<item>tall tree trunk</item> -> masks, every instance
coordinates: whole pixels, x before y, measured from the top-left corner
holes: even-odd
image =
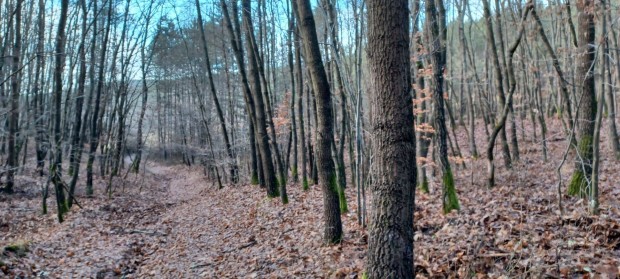
[[[262,162],[262,166],[269,197],[275,197],[279,195],[283,195],[283,202],[285,201],[286,193],[278,193],[277,182],[273,165],[271,149],[269,145],[269,141],[267,129],[267,124],[263,94],[261,86],[259,72],[256,55],[252,45],[253,27],[250,14],[251,8],[249,0],[242,0],[242,14],[243,18],[246,48],[248,55],[249,84],[251,85],[251,92],[253,96],[257,134],[257,138]]]
[[[490,47],[496,82],[498,101],[499,107],[504,107],[506,100],[504,89],[504,79],[500,63],[499,56],[504,54],[499,53],[495,44],[495,38],[492,21],[488,0],[483,0],[483,10],[486,23],[487,37],[487,42]],[[502,128],[500,131],[500,137],[504,159],[504,164],[507,168],[511,166],[511,162],[510,153],[507,140],[506,129]]]
[[[137,125],[136,146],[136,153],[130,170],[135,173],[139,172],[144,147],[143,130],[143,124],[146,112],[149,92],[147,81],[147,76],[154,51],[154,49],[151,50],[148,56],[146,55],[149,27],[153,16],[152,12],[153,4],[151,1],[145,15],[146,19],[144,30],[145,34],[142,40],[141,50],[140,48],[141,63],[140,68],[142,77],[141,79],[142,93],[141,91],[142,99],[140,111]],[[155,41],[158,37],[157,33],[152,40]]]
[[[576,5],[579,12],[578,21],[578,29],[577,33],[579,45],[578,52],[576,82],[581,89],[581,96],[577,102],[578,106],[576,129],[577,131],[577,144],[574,170],[568,188],[568,195],[584,197],[586,196],[592,172],[593,141],[596,111],[595,84],[593,68],[593,64],[595,60],[595,31],[594,12],[596,11],[594,1],[582,0],[577,0]]]
[[[275,180],[275,175],[271,176],[267,179],[264,178],[264,174],[263,159],[261,155],[261,148],[264,138],[259,135],[255,109],[255,99],[250,88],[247,75],[245,69],[245,61],[243,55],[243,50],[241,44],[241,33],[238,17],[238,10],[235,2],[232,7],[233,7],[234,22],[231,20],[225,0],[221,0],[220,2],[226,23],[226,27],[228,31],[236,61],[238,66],[246,104],[246,109],[250,119],[250,132],[254,134],[250,136],[250,144],[253,144],[256,150],[255,151],[256,164],[258,172],[258,180],[263,187],[267,188],[267,196],[274,197],[278,195],[277,186]],[[274,166],[270,164],[272,171]],[[254,180],[254,175],[252,175],[252,180]],[[271,164],[270,158],[268,159]]]
[[[297,95],[301,95],[301,92],[297,92],[297,87],[295,83],[296,78],[295,71],[293,49],[293,35],[295,30],[294,13],[290,11],[290,6],[288,1],[287,4],[287,13],[289,13],[289,17],[288,21],[289,27],[287,34],[287,56],[291,86],[291,134],[291,140],[293,147],[292,177],[294,183],[299,182],[298,156],[298,140],[296,116],[296,111],[295,106],[297,102]]]
[[[44,45],[45,33],[45,4],[44,0],[38,0],[39,13],[37,23],[37,55],[34,86],[33,90],[34,106],[34,111],[33,115],[35,126],[36,165],[40,176],[43,176],[44,172],[43,171],[45,160],[47,154],[46,131],[44,121],[45,119],[43,105],[43,87],[44,81],[43,74],[45,67]]]
[[[322,188],[324,205],[324,241],[329,244],[338,243],[342,240],[343,234],[342,225],[340,215],[337,174],[335,169],[330,150],[333,143],[333,127],[331,94],[319,47],[314,18],[309,0],[295,0],[294,5],[301,35],[303,41],[306,64],[309,70],[316,98],[317,108],[316,112],[318,119],[317,127],[316,158],[318,169],[318,177]]]
[[[62,77],[65,61],[65,43],[66,41],[65,32],[68,13],[69,0],[61,0],[61,8],[56,40],[55,53],[54,86],[53,96],[54,100],[53,128],[54,146],[54,150],[50,168],[50,173],[51,181],[55,187],[56,198],[58,209],[58,218],[59,222],[63,222],[63,216],[68,210],[67,203],[65,199],[65,194],[64,183],[61,174],[61,110],[62,92],[63,86],[62,81]]]
[[[303,84],[303,79],[301,55],[301,50],[299,32],[298,25],[296,25],[297,32],[295,32],[296,35],[294,40],[295,54],[295,67],[296,85],[295,83],[297,94],[297,118],[299,122],[297,126],[298,140],[300,148],[301,160],[301,166],[302,188],[307,191],[309,188],[307,173],[306,141],[304,120],[303,107],[303,93],[304,89]]]
[[[229,139],[228,132],[226,127],[226,123],[223,112],[221,108],[215,87],[209,55],[208,49],[208,45],[206,39],[203,23],[199,0],[196,0],[195,3],[197,11],[198,20],[206,66],[209,84],[209,88],[213,99],[223,136],[226,147],[227,152],[230,162],[230,171],[231,179],[233,183],[237,183],[239,181],[238,174],[238,167],[232,146]]]
[[[85,0],[81,0],[80,5],[82,9],[82,31],[79,48],[78,48],[80,64],[79,68],[78,85],[78,91],[76,95],[75,102],[74,123],[72,128],[71,139],[70,165],[69,172],[72,177],[69,186],[69,195],[70,197],[74,196],[76,186],[79,173],[79,169],[81,161],[82,147],[82,141],[80,137],[80,133],[82,124],[82,112],[85,87],[86,74],[87,70],[86,65],[86,43],[88,12]],[[73,204],[73,199],[69,199],[68,204],[69,209]]]
[[[93,166],[99,141],[99,131],[98,131],[100,115],[100,110],[101,96],[103,89],[105,68],[106,54],[112,17],[112,1],[110,1],[108,5],[108,13],[107,17],[99,63],[99,70],[97,76],[97,81],[94,104],[93,105],[93,112],[91,121],[89,154],[87,164],[87,172],[86,195],[93,195]]]
[[[509,94],[505,103],[504,103],[500,112],[499,119],[495,125],[492,133],[489,139],[487,146],[488,180],[488,187],[493,187],[495,184],[495,179],[494,152],[495,142],[498,135],[505,126],[508,115],[510,111],[512,101],[512,97],[516,89],[516,81],[514,74],[513,56],[522,39],[524,31],[524,24],[527,17],[533,6],[532,2],[529,0],[522,16],[520,28],[516,39],[509,49],[509,61],[507,66],[508,68],[508,74]]]
[[[603,11],[604,15],[602,20],[603,22],[603,29],[601,34],[604,34],[604,49],[603,62],[607,70],[601,80],[605,80],[606,77],[608,82],[602,82],[607,88],[605,94],[608,116],[608,134],[609,142],[616,160],[620,160],[620,143],[616,123],[616,111],[614,99],[612,77],[611,73],[612,71],[610,62],[611,58],[609,43],[609,35],[614,36],[614,32],[607,33],[607,15],[611,12],[609,11],[608,1],[601,1],[603,6]]]
[[[439,157],[439,161],[442,172],[442,196],[443,212],[448,213],[454,209],[460,209],[454,183],[454,178],[448,158],[447,141],[448,135],[444,111],[444,92],[443,88],[444,76],[443,77],[446,64],[446,45],[441,43],[439,26],[445,26],[445,22],[443,23],[437,22],[441,19],[437,15],[437,10],[435,7],[435,1],[429,0],[426,4],[427,25],[430,32],[429,36],[431,44],[430,52],[433,75],[432,76],[434,89],[433,92],[434,125],[436,132],[436,142],[438,146]],[[443,4],[443,0],[438,0],[439,9],[442,9]]]
[[[458,15],[458,25],[459,39],[461,44],[462,52],[461,75],[461,91],[463,91],[463,83],[469,83],[469,77],[465,77],[465,73],[467,57],[468,47],[464,29],[464,14],[465,6],[469,5],[467,0],[463,0],[460,2],[457,1]],[[475,158],[478,157],[478,153],[476,144],[475,139],[475,119],[473,99],[472,96],[473,92],[468,84],[467,101],[469,105],[468,116],[469,125],[470,131],[469,137],[470,155]],[[462,110],[465,110],[464,106],[462,106]],[[465,116],[462,114],[461,119]],[[460,102],[463,102],[462,97]]]
[[[23,0],[17,0],[16,2],[14,22],[14,42],[12,52],[11,79],[11,88],[10,107],[8,123],[8,139],[7,146],[8,150],[7,167],[7,177],[6,184],[4,191],[8,193],[13,193],[14,181],[14,175],[18,166],[18,151],[16,147],[16,143],[18,135],[19,111],[20,87],[20,71],[21,45],[22,37],[21,33],[22,17],[22,8]]]
[[[532,15],[536,22],[537,28],[544,46],[549,55],[552,59],[552,64],[557,75],[559,80],[560,90],[569,121],[569,128],[572,134],[574,123],[572,109],[570,102],[570,97],[568,91],[568,82],[560,65],[559,60],[548,39],[544,30],[542,22],[539,17],[537,13],[535,7],[532,11]],[[570,137],[574,139],[571,135]]]
[[[370,0],[368,4],[368,58],[371,84],[370,93],[371,115],[375,116],[372,121],[373,149],[376,155],[376,173],[379,177],[373,180],[371,186],[374,196],[374,200],[369,229],[368,266],[367,273],[369,278],[407,278],[414,275],[413,224],[416,164],[413,107],[410,94],[411,87],[409,39],[409,25],[408,0]]]

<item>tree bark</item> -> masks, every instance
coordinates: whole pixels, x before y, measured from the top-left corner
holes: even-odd
[[[66,41],[65,32],[68,13],[69,0],[61,0],[61,8],[56,40],[55,51],[54,85],[53,96],[54,103],[53,126],[54,150],[50,168],[50,179],[55,188],[56,198],[58,209],[57,213],[59,222],[63,222],[63,216],[68,210],[67,203],[65,197],[64,181],[62,181],[61,170],[61,101],[63,85],[62,82],[62,77],[65,61],[65,43]]]
[[[509,47],[508,73],[509,94],[507,98],[507,102],[502,106],[501,115],[499,116],[499,120],[496,124],[490,137],[487,145],[488,181],[488,187],[490,188],[495,185],[495,179],[494,154],[495,140],[502,129],[504,129],[508,115],[510,111],[512,101],[512,97],[516,89],[516,80],[514,76],[514,72],[513,57],[516,50],[520,43],[524,33],[524,24],[527,17],[533,6],[532,2],[528,1],[526,8],[523,13],[520,27],[515,42]]]
[[[18,151],[16,147],[16,143],[18,135],[19,111],[20,87],[20,73],[21,45],[22,37],[21,33],[22,17],[22,8],[23,0],[17,0],[16,2],[14,22],[14,42],[12,52],[11,79],[11,89],[10,106],[8,124],[8,139],[7,146],[8,150],[7,167],[7,177],[6,184],[4,191],[8,193],[13,193],[14,181],[14,175],[18,166]]]
[[[76,186],[79,173],[79,168],[81,161],[82,147],[82,142],[80,138],[80,134],[82,123],[82,112],[85,87],[86,74],[87,70],[86,65],[86,42],[87,28],[88,12],[85,0],[81,0],[80,5],[82,9],[82,32],[80,40],[80,45],[78,49],[80,62],[78,81],[78,90],[75,101],[74,123],[72,128],[71,139],[70,165],[69,172],[72,176],[69,185],[69,196],[74,196]],[[69,209],[73,204],[73,199],[69,199],[68,204]]]
[[[102,45],[99,63],[99,68],[94,102],[93,107],[93,112],[91,121],[89,155],[87,163],[87,173],[86,194],[90,196],[94,193],[93,184],[93,166],[99,141],[99,133],[98,129],[101,125],[99,124],[100,114],[100,109],[101,97],[103,89],[106,55],[107,48],[112,17],[112,1],[110,1],[108,7],[108,12]]]
[[[373,149],[376,155],[376,174],[378,178],[373,180],[371,186],[374,198],[369,229],[368,263],[367,272],[368,278],[408,278],[414,275],[413,224],[416,164],[413,107],[411,98],[408,0],[370,0],[368,4],[368,57],[371,84],[370,93],[371,115],[375,116],[372,121]]]
[[[284,194],[278,192],[276,176],[273,164],[267,129],[267,124],[264,101],[260,79],[257,59],[252,44],[253,28],[250,11],[250,0],[242,0],[242,13],[245,35],[246,50],[248,54],[248,60],[249,82],[254,101],[254,106],[257,134],[257,138],[262,162],[262,166],[269,197],[275,197]]]
[[[199,0],[196,0],[195,3],[198,17],[198,21],[205,60],[205,65],[206,65],[209,84],[209,88],[213,99],[222,132],[227,152],[230,161],[230,171],[231,179],[233,183],[237,183],[239,179],[238,176],[238,168],[236,160],[232,146],[229,139],[228,132],[226,126],[226,122],[219,101],[215,87],[209,55],[208,49],[208,45],[206,39],[203,23]]]
[[[494,68],[494,72],[498,94],[498,103],[500,107],[504,107],[506,100],[504,89],[504,79],[501,68],[499,57],[500,53],[499,54],[495,42],[495,38],[492,21],[488,0],[482,0],[483,4],[484,16],[486,21],[487,39],[487,43],[491,48],[491,52],[492,60]],[[504,164],[507,168],[511,166],[511,162],[510,153],[508,145],[506,133],[506,129],[502,128],[500,131],[500,136],[502,147],[502,152],[504,156]]]
[[[568,195],[586,197],[592,171],[593,145],[594,127],[596,112],[595,85],[593,66],[595,59],[595,30],[594,15],[595,9],[593,1],[583,0],[578,0],[576,6],[579,11],[578,24],[578,37],[579,45],[577,63],[576,83],[580,88],[582,93],[578,102],[577,130],[577,152],[575,160],[574,169],[568,188]]]
[[[332,102],[330,89],[322,60],[318,42],[314,18],[309,0],[295,0],[296,5],[295,9],[297,18],[300,25],[300,31],[303,41],[306,64],[309,70],[314,90],[315,98],[317,106],[316,112],[317,116],[317,127],[316,158],[318,170],[318,178],[320,182],[323,194],[324,208],[324,241],[329,244],[338,243],[342,240],[343,235],[339,204],[337,175],[331,155],[331,146],[333,143],[333,135]]]
[[[448,158],[448,151],[447,145],[448,133],[445,121],[444,104],[444,92],[443,88],[444,76],[444,72],[446,64],[446,47],[440,39],[440,33],[439,26],[445,26],[445,23],[439,23],[438,21],[446,18],[437,16],[437,9],[433,0],[426,1],[426,17],[431,45],[430,50],[431,56],[433,87],[433,93],[434,125],[436,133],[436,141],[438,148],[439,161],[442,173],[442,196],[443,212],[448,213],[454,209],[459,210],[460,207],[454,184],[454,178]],[[443,4],[443,0],[438,0],[439,9],[442,9]]]

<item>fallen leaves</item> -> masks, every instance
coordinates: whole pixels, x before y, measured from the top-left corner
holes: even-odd
[[[347,188],[350,213],[342,215],[346,233],[341,245],[325,246],[321,242],[322,225],[322,195],[317,186],[303,192],[300,185],[288,185],[290,204],[284,206],[278,199],[267,199],[259,186],[237,185],[218,190],[202,177],[201,170],[177,166],[150,165],[147,175],[114,182],[126,184],[126,192],[117,194],[112,200],[102,197],[87,199],[78,196],[84,208],[73,208],[64,224],[57,224],[54,214],[40,215],[40,200],[35,190],[29,189],[13,197],[0,196],[0,247],[23,241],[28,243],[29,251],[20,257],[10,252],[0,258],[0,276],[19,277],[182,278],[358,278],[364,269],[368,237],[365,229],[357,225],[355,189]],[[539,163],[540,146],[530,146],[510,171],[498,165],[496,188],[483,188],[485,162],[465,157],[468,169],[455,167],[456,183],[462,210],[445,215],[441,213],[441,191],[435,178],[430,177],[431,194],[416,193],[415,224],[415,264],[418,278],[616,278],[620,272],[620,189],[613,181],[620,181],[617,161],[604,161],[601,176],[601,216],[588,215],[583,201],[563,196],[565,215],[559,215],[554,162],[563,150],[564,141],[549,141],[550,163]],[[425,166],[430,174],[434,164],[427,160]],[[464,132],[459,129],[457,138],[466,139]],[[533,141],[521,139],[523,146]],[[103,181],[97,189],[102,190],[106,186]]]

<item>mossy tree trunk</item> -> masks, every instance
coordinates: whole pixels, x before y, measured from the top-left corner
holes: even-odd
[[[593,68],[593,64],[595,60],[595,30],[594,13],[595,9],[593,1],[583,0],[578,0],[576,6],[579,11],[578,22],[578,39],[579,47],[577,63],[576,83],[581,90],[581,95],[578,99],[578,113],[576,123],[577,127],[577,144],[574,169],[571,179],[568,186],[568,194],[574,196],[586,197],[587,193],[587,188],[591,180],[593,151],[593,140],[596,111],[595,84]]]
[[[314,18],[309,0],[295,0],[294,7],[299,24],[300,33],[302,38],[306,64],[310,73],[316,104],[317,128],[316,153],[317,173],[318,179],[322,189],[324,205],[324,241],[329,244],[338,243],[342,240],[343,233],[340,212],[336,170],[331,155],[331,147],[333,143],[333,119],[331,93],[321,55],[317,35]]]
[[[251,16],[251,8],[250,1],[244,0],[242,3],[242,14],[245,37],[245,44],[248,57],[248,78],[254,103],[256,138],[260,152],[261,164],[269,198],[270,197],[276,197],[284,193],[279,193],[275,171],[272,159],[272,151],[270,147],[267,128],[267,115],[265,111],[264,98],[261,84],[257,58],[252,44],[253,40],[253,27]],[[235,6],[233,3],[233,10],[235,10]]]
[[[448,158],[447,141],[448,134],[445,121],[444,100],[444,89],[443,91],[444,76],[443,76],[446,64],[446,47],[440,39],[440,33],[439,26],[445,26],[445,24],[440,24],[438,20],[445,20],[445,17],[438,17],[437,13],[437,9],[434,1],[426,1],[426,23],[430,32],[429,35],[432,70],[433,90],[432,94],[434,114],[434,126],[436,134],[436,142],[438,146],[438,151],[439,163],[442,173],[442,196],[443,212],[448,213],[454,209],[458,210],[460,207],[455,188],[453,175]],[[440,7],[443,6],[443,0],[436,1]]]
[[[263,156],[264,149],[266,144],[267,150],[269,147],[266,138],[266,128],[263,118],[262,125],[259,125],[256,112],[258,105],[255,104],[256,98],[253,94],[248,79],[243,52],[241,36],[241,29],[238,17],[238,11],[237,4],[233,2],[232,9],[232,13],[233,17],[230,16],[227,5],[225,0],[221,0],[220,3],[223,14],[234,54],[238,67],[244,94],[245,105],[250,121],[250,141],[252,145],[252,165],[251,182],[254,183],[258,181],[263,187],[267,188],[267,193],[269,197],[274,197],[278,195],[277,185],[270,156],[268,157]],[[265,170],[270,168],[270,170],[265,175]],[[265,165],[266,161],[270,165]]]

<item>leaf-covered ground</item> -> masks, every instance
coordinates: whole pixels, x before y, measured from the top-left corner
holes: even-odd
[[[358,226],[355,189],[347,189],[350,213],[344,214],[345,238],[340,246],[322,246],[322,199],[320,189],[316,186],[304,193],[297,184],[289,184],[290,204],[283,206],[278,199],[268,200],[260,187],[248,185],[228,186],[220,191],[203,176],[201,169],[151,163],[142,175],[129,174],[126,178],[112,181],[116,194],[111,200],[103,193],[108,180],[97,180],[97,197],[89,199],[78,193],[81,208],[74,206],[63,224],[57,224],[52,196],[49,200],[50,215],[41,215],[40,186],[46,179],[38,178],[28,166],[17,180],[18,193],[12,196],[0,195],[0,277],[19,278],[343,278],[358,278],[363,271],[367,241],[366,230]],[[440,189],[431,176],[431,194],[416,192],[415,235],[416,270],[419,278],[546,278],[579,278],[596,275],[602,278],[617,278],[620,273],[620,164],[611,157],[604,132],[601,171],[601,215],[590,216],[585,201],[562,195],[564,213],[559,211],[556,170],[565,149],[565,141],[560,132],[552,128],[548,136],[549,161],[542,162],[541,144],[532,138],[532,128],[525,125],[525,138],[520,134],[521,159],[510,171],[502,166],[501,152],[497,151],[497,188],[486,189],[486,161],[466,158],[466,168],[456,167],[458,193],[462,210],[446,215],[441,214]],[[468,155],[465,131],[459,127],[458,136],[461,149]],[[565,183],[573,166],[569,156],[561,172]],[[479,129],[478,150],[485,149],[484,131]],[[549,127],[561,127],[561,123],[550,123]]]

